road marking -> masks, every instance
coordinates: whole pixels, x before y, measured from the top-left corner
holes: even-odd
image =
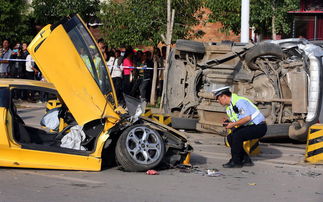
[[[46,177],[51,178],[60,179],[68,181],[80,182],[83,183],[100,184],[104,184],[105,182],[90,180],[78,178],[65,176],[59,175],[51,175],[46,173],[42,173],[30,171],[22,170],[16,170],[20,173],[34,175]]]

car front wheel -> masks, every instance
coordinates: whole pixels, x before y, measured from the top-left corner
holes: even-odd
[[[116,158],[120,165],[127,171],[131,171],[135,172],[144,171],[151,169],[158,165],[164,157],[165,151],[164,141],[157,131],[145,125],[136,125],[128,128],[122,133],[117,143],[116,148]]]

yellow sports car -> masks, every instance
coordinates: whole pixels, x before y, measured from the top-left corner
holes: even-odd
[[[101,171],[103,155],[110,159],[116,158],[117,162],[127,171],[144,171],[155,167],[161,164],[170,165],[181,163],[192,149],[183,134],[169,127],[139,116],[140,106],[137,102],[134,109],[129,105],[127,111],[118,105],[112,82],[105,63],[95,41],[84,23],[78,15],[65,18],[55,25],[48,25],[39,32],[28,47],[29,51],[48,83],[39,81],[4,79],[0,79],[0,166],[9,167],[82,170]],[[24,90],[29,93],[45,94],[59,100],[62,106],[57,109],[58,129],[50,130],[46,128],[36,127],[27,123],[22,119],[17,111],[17,105],[14,101],[14,95]],[[69,147],[64,144],[63,140],[68,143],[73,142],[73,146]],[[127,103],[134,103],[129,97]],[[40,116],[39,121],[44,117]]]

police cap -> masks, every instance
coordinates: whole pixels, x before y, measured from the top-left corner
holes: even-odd
[[[213,92],[216,99],[217,99],[219,95],[223,94],[225,92],[230,92],[230,86],[224,86],[226,87],[222,87],[211,91]]]

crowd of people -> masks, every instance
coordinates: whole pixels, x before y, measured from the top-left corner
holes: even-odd
[[[31,56],[28,52],[27,48],[29,44],[25,42],[21,43],[15,43],[12,47],[9,40],[5,39],[2,43],[2,47],[0,47],[0,78],[28,79],[31,80],[41,80],[43,79],[40,71],[37,66],[34,62]],[[30,91],[26,92],[22,91],[15,91],[15,94],[13,95],[14,99],[22,99],[27,100],[34,101],[36,100],[34,92]],[[45,95],[39,95],[39,101],[44,102],[45,100]]]
[[[123,51],[113,48],[109,50],[103,40],[99,38],[98,44],[101,51],[109,69],[111,77],[113,81],[117,96],[118,99],[121,103],[123,100],[123,93],[127,94],[133,97],[139,98],[143,101],[149,101],[151,90],[153,75],[154,60],[157,64],[158,71],[157,74],[157,96],[161,96],[163,83],[163,77],[165,65],[166,51],[166,46],[161,47],[161,49],[157,48],[153,51],[145,51],[138,49],[133,49],[132,47],[128,47]]]
[[[40,77],[39,73],[40,74],[39,70],[32,60],[31,56],[28,52],[27,48],[28,44],[24,42],[25,43],[19,44],[21,43],[16,43],[13,47],[13,49],[10,48],[10,44],[9,40],[5,39],[2,43],[2,48],[0,48],[0,77],[3,78],[13,78],[32,79],[32,80],[41,78]]]
[[[133,49],[131,46],[124,49],[108,48],[102,38],[98,42],[99,48],[109,69],[110,73],[115,89],[117,97],[119,102],[123,103],[123,93],[138,98],[142,101],[149,101],[150,97],[153,75],[154,60],[157,64],[158,71],[157,74],[157,84],[156,95],[161,97],[163,82],[163,78],[166,54],[166,46],[163,46],[161,49],[157,48],[152,51],[146,51],[139,49]],[[0,78],[14,78],[34,80],[43,80],[41,73],[37,66],[33,61],[31,56],[28,52],[27,48],[28,44],[26,42],[22,43],[18,43],[11,45],[9,40],[5,39],[2,43],[2,47],[0,47]],[[30,97],[31,95],[17,95],[16,99],[27,99],[26,96]]]

